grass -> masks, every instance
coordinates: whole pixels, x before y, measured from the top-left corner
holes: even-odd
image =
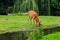
[[[43,36],[43,38],[39,40],[60,40],[60,32],[57,32],[57,33],[46,35],[48,36]]]
[[[60,24],[60,17],[54,16],[42,16],[38,17],[40,18],[42,24],[45,26],[55,25]]]
[[[6,30],[7,28],[7,30],[15,28],[27,28],[34,27],[35,26],[35,22],[34,24],[32,24],[27,20],[29,20],[28,16],[0,16],[0,30]],[[60,24],[60,17],[52,16],[39,16],[40,20],[41,20],[41,24],[45,26],[54,25]]]

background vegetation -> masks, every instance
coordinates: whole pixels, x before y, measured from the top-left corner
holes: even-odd
[[[4,0],[0,0],[0,14],[6,14],[7,15],[9,13],[13,13],[24,12],[25,13],[29,11],[30,10],[34,10],[40,15],[46,15],[59,16],[60,14],[60,1],[58,0],[8,0],[10,1]]]

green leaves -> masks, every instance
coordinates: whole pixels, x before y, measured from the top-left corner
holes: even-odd
[[[36,0],[23,0],[22,4],[20,6],[20,11],[23,12],[28,12],[30,10],[36,10],[34,11],[38,12],[38,7],[35,1]]]

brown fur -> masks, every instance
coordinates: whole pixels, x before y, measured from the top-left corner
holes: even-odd
[[[32,24],[35,19],[37,25],[40,26],[40,21],[38,17],[38,14],[34,11],[32,10],[28,12],[29,14],[30,19],[29,17],[30,21],[32,21]]]

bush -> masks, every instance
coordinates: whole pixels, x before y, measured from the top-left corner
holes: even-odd
[[[31,32],[30,33],[30,34],[27,40],[37,40],[41,39],[43,35],[42,34],[44,33],[40,32],[43,30],[38,29],[38,30]]]

